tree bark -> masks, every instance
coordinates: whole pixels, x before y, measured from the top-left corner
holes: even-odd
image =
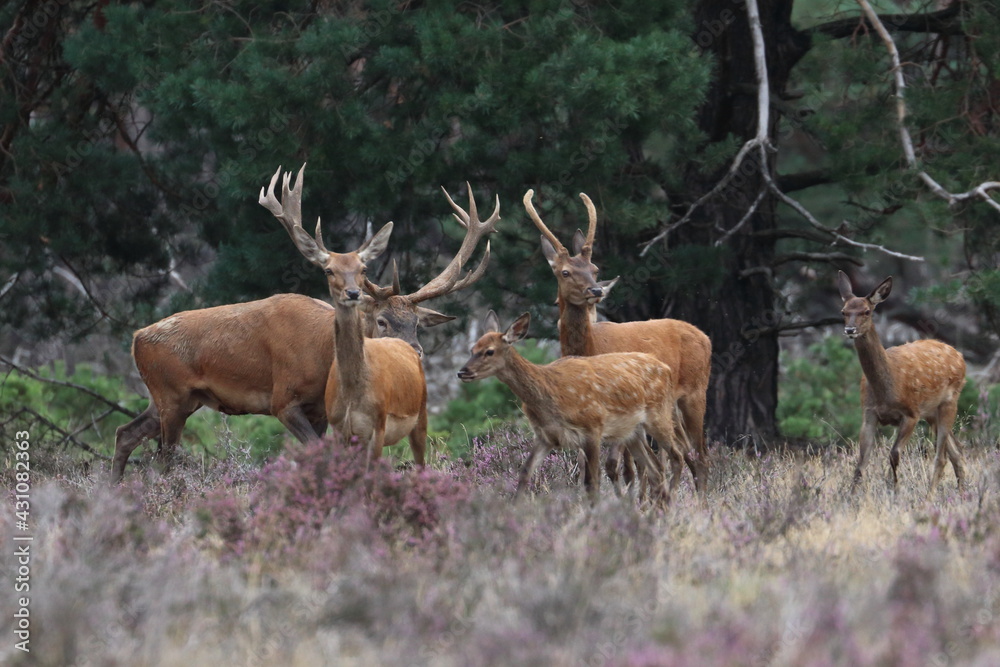
[[[708,438],[729,445],[746,444],[746,438],[765,444],[778,437],[776,417],[779,349],[776,328],[782,319],[771,269],[775,256],[776,200],[770,193],[764,197],[754,214],[717,249],[717,280],[672,296],[664,315],[690,321],[708,334],[713,343],[713,364],[706,420]],[[702,0],[696,8],[695,44],[713,53],[716,63],[715,76],[698,119],[709,143],[737,139],[741,142],[756,136],[758,115],[752,39],[744,7],[729,0]],[[688,244],[710,248],[742,219],[765,186],[757,151],[751,151],[731,183],[696,212],[689,224],[679,228],[669,240],[672,253]],[[791,69],[809,48],[809,38],[792,28],[790,17],[793,0],[759,0],[772,100],[784,94]],[[693,164],[688,167],[684,195],[675,199],[690,203],[714,187],[729,166],[709,174]],[[776,146],[778,115],[772,113],[767,135]],[[763,167],[774,173],[774,153]]]

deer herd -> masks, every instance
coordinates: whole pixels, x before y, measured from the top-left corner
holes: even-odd
[[[402,295],[395,265],[389,288],[369,281],[366,267],[385,251],[394,225],[390,221],[354,251],[339,253],[325,247],[318,218],[313,236],[302,227],[303,166],[294,179],[279,167],[258,200],[282,225],[301,254],[325,273],[332,304],[297,294],[279,294],[262,300],[177,313],[134,333],[132,348],[135,364],[150,393],[149,408],[117,431],[110,479],[121,481],[130,453],[146,439],[159,437],[161,455],[169,460],[188,417],[202,405],[226,414],[272,414],[301,442],[321,437],[330,425],[348,441],[365,447],[370,459],[407,437],[416,465],[425,465],[427,430],[427,393],[418,330],[455,319],[417,304],[468,288],[484,275],[490,256],[489,240],[477,268],[462,275],[479,242],[493,233],[500,218],[499,197],[488,219],[480,220],[471,186],[466,210],[441,188],[465,234],[457,254],[437,276],[411,294]],[[712,345],[705,333],[687,322],[670,319],[617,323],[597,320],[596,307],[618,280],[599,281],[592,256],[597,224],[597,210],[587,194],[580,195],[589,217],[587,233],[577,230],[568,250],[541,220],[529,189],[522,204],[541,235],[541,249],[557,281],[561,359],[542,366],[529,362],[513,346],[526,336],[531,317],[525,312],[503,331],[493,310],[486,315],[483,332],[457,376],[465,383],[495,376],[520,398],[536,442],[520,473],[517,494],[523,492],[537,464],[553,449],[579,449],[585,487],[592,500],[598,495],[601,474],[600,446],[607,443],[606,474],[618,491],[620,474],[627,485],[639,477],[644,495],[662,506],[668,502],[687,464],[699,495],[706,492],[709,459],[704,429]],[[880,424],[899,427],[890,455],[891,481],[896,484],[899,452],[923,418],[936,432],[936,455],[929,493],[939,484],[948,457],[961,488],[964,478],[961,447],[952,432],[966,369],[961,353],[940,341],[922,340],[885,350],[872,323],[874,308],[888,297],[893,283],[889,277],[865,297],[855,296],[849,278],[840,271],[837,284],[843,301],[844,334],[854,341],[863,373],[861,388],[863,417],[854,485],[859,482]],[[280,178],[281,198],[274,193]]]

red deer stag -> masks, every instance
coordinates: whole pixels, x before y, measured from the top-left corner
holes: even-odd
[[[893,486],[896,485],[900,450],[905,446],[919,420],[925,419],[936,433],[936,452],[934,470],[928,493],[932,493],[940,481],[944,470],[946,457],[950,459],[960,489],[963,485],[964,475],[961,447],[952,432],[957,412],[957,402],[966,378],[966,364],[961,354],[951,346],[936,340],[921,340],[885,349],[878,336],[872,318],[875,307],[889,296],[893,281],[889,276],[866,297],[855,296],[849,278],[842,270],[838,274],[838,288],[844,304],[842,311],[845,319],[845,335],[853,340],[863,372],[861,383],[862,423],[859,439],[859,455],[852,486],[856,488],[861,479],[870,449],[875,443],[878,425],[891,425],[899,427],[889,456]]]
[[[176,446],[188,416],[203,405],[227,414],[264,414],[276,417],[301,442],[323,435],[327,427],[325,404],[326,383],[334,356],[334,308],[321,301],[297,294],[280,294],[262,300],[177,313],[134,333],[132,349],[134,360],[151,398],[148,408],[135,419],[118,429],[111,475],[112,483],[121,480],[130,454],[146,439],[160,437],[161,455],[168,457]],[[417,334],[418,328],[433,326],[454,319],[416,304],[468,287],[483,275],[489,258],[489,247],[476,270],[463,278],[460,271],[472,256],[478,238],[495,230],[498,212],[485,223],[479,223],[473,202],[471,221],[459,220],[467,230],[460,251],[442,273],[414,294],[399,296],[386,289],[365,303],[367,336],[400,338],[422,353]],[[375,291],[380,289],[369,283],[366,288]],[[448,196],[449,203],[464,214]]]
[[[543,252],[557,280],[558,290],[560,346],[562,355],[589,356],[614,352],[641,352],[650,354],[674,370],[675,378],[675,397],[681,418],[675,424],[677,442],[686,442],[689,436],[695,452],[685,451],[684,458],[693,475],[698,492],[704,492],[707,472],[707,451],[704,434],[704,420],[707,390],[711,366],[711,344],[709,338],[697,327],[679,320],[665,319],[620,323],[594,321],[594,308],[618,278],[601,283],[596,280],[598,269],[592,262],[592,252],[596,231],[597,216],[595,208],[587,194],[579,194],[588,211],[589,221],[587,235],[578,229],[573,238],[573,255],[543,223],[532,202],[534,191],[530,189],[522,198],[526,211],[540,232]],[[613,448],[606,464],[607,471],[612,480],[617,480],[618,462],[622,449],[620,444]]]
[[[533,364],[520,355],[512,345],[526,335],[530,320],[528,312],[521,315],[504,333],[500,333],[497,315],[491,310],[484,321],[484,334],[473,346],[470,359],[458,373],[460,380],[467,382],[494,376],[509,386],[521,402],[535,434],[535,446],[520,471],[517,494],[523,493],[537,464],[553,449],[582,449],[585,458],[584,483],[592,501],[597,497],[600,482],[599,449],[602,439],[625,442],[640,468],[653,483],[656,498],[665,505],[680,476],[682,455],[674,439],[674,375],[670,367],[647,354],[637,353],[606,354],[589,357],[564,357],[546,365]],[[670,488],[666,488],[663,468],[639,432],[644,428],[656,438],[670,459],[673,475]]]
[[[274,195],[274,187],[281,172],[279,167],[266,190],[262,188],[259,200],[283,225],[297,248],[304,257],[324,270],[335,307],[334,325],[330,333],[334,340],[334,362],[329,371],[325,396],[326,415],[330,423],[347,438],[355,437],[367,446],[372,458],[380,456],[383,446],[395,444],[408,434],[415,461],[423,466],[427,424],[425,379],[419,356],[412,347],[396,339],[363,337],[364,324],[361,312],[362,288],[366,282],[366,264],[384,251],[393,226],[389,222],[357,251],[341,254],[327,250],[318,231],[314,240],[303,228],[301,222],[302,169],[298,175],[293,189],[289,187],[291,173],[284,174],[281,203]],[[473,205],[466,221],[467,236],[458,255],[441,274],[409,298],[411,304],[446,293],[457,285],[466,286],[480,269],[460,281],[461,267],[480,237],[494,230],[499,210],[485,223],[479,222]]]

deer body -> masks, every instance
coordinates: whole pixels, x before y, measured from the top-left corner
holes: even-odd
[[[673,428],[674,383],[671,369],[649,355],[638,353],[607,354],[590,357],[565,357],[546,365],[536,365],[523,358],[511,345],[525,335],[530,318],[526,312],[503,334],[498,333],[496,316],[491,311],[486,324],[487,333],[474,345],[471,359],[458,373],[463,382],[494,376],[509,386],[521,401],[535,435],[535,447],[519,473],[518,494],[523,491],[539,462],[553,449],[581,449],[585,457],[584,484],[593,499],[599,490],[599,446],[602,439],[626,442],[637,462],[654,481],[658,497],[665,503],[678,479],[682,456],[674,441]],[[674,474],[669,491],[665,486],[662,469],[643,439],[635,436],[643,427],[659,440],[670,454]]]
[[[921,340],[886,349],[882,345],[871,318],[876,305],[889,296],[892,284],[889,277],[866,297],[854,297],[849,278],[841,271],[838,277],[838,285],[844,302],[845,334],[853,339],[863,373],[861,382],[862,424],[859,440],[859,457],[854,476],[854,486],[860,481],[871,448],[875,443],[878,425],[896,426],[898,430],[890,455],[892,483],[896,484],[900,451],[907,443],[918,421],[925,419],[935,432],[936,446],[935,466],[929,490],[933,492],[942,477],[946,457],[950,460],[960,487],[965,482],[961,448],[952,432],[957,412],[957,402],[965,381],[966,364],[961,354],[951,346],[937,340]]]
[[[280,294],[262,300],[177,313],[134,333],[132,351],[136,366],[150,393],[150,406],[135,419],[117,429],[111,481],[120,481],[130,454],[146,438],[161,436],[161,454],[168,457],[176,446],[187,418],[202,405],[231,415],[258,414],[275,416],[300,442],[323,434],[327,426],[323,400],[329,368],[334,356],[331,332],[335,309],[321,301],[297,294]]]
[[[533,191],[529,190],[523,200],[526,210],[541,233],[543,252],[557,280],[560,315],[558,326],[562,355],[590,356],[609,353],[640,352],[649,354],[672,369],[674,376],[674,394],[680,418],[675,424],[676,440],[685,443],[689,437],[695,452],[685,452],[684,456],[699,491],[704,491],[707,472],[707,450],[704,435],[704,421],[711,364],[711,342],[705,333],[689,323],[673,319],[660,319],[626,323],[596,322],[595,307],[617,280],[598,282],[596,276],[598,269],[591,261],[593,243],[596,231],[596,209],[588,196],[580,193],[590,215],[587,236],[578,229],[574,236],[572,256],[545,225],[532,204]],[[609,477],[616,482],[622,443],[612,446],[606,466]],[[632,469],[626,460],[626,482]]]
[[[356,308],[338,308],[333,336],[336,340],[335,361],[329,370],[325,393],[326,414],[334,427],[347,439],[355,437],[368,448],[374,458],[379,456],[383,447],[394,445],[408,435],[415,462],[420,465],[424,464],[427,423],[426,403],[427,395],[424,373],[418,353],[403,341],[391,338],[379,339],[364,338]]]

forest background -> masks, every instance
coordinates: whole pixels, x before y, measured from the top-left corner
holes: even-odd
[[[519,201],[532,187],[544,218],[564,239],[586,220],[576,193],[589,193],[601,213],[595,255],[603,278],[622,277],[602,309],[614,321],[675,316],[708,332],[714,348],[707,426],[713,443],[763,446],[796,439],[840,443],[856,434],[858,365],[836,336],[839,304],[832,280],[838,267],[850,272],[862,292],[892,273],[897,289],[883,310],[888,344],[932,335],[960,347],[974,374],[962,403],[966,417],[990,418],[999,302],[997,204],[984,192],[950,199],[927,186],[926,174],[950,194],[996,180],[999,18],[994,3],[875,4],[900,51],[913,157],[900,140],[893,73],[886,46],[854,2],[760,2],[768,81],[766,114],[762,115],[752,36],[743,4],[722,0],[617,3],[553,2],[465,4],[408,2],[134,3],[53,0],[4,4],[0,113],[0,352],[21,367],[86,386],[127,410],[13,373],[0,394],[8,429],[30,421],[56,428],[54,438],[108,451],[114,428],[145,402],[127,351],[132,331],[173,312],[296,291],[324,298],[323,280],[254,200],[276,166],[310,163],[305,216],[322,215],[331,247],[355,248],[371,223],[397,222],[389,252],[377,268],[383,284],[396,261],[406,288],[422,284],[455,250],[459,233],[438,187],[461,197],[467,180],[482,202],[498,194],[504,214],[489,271],[475,288],[438,308],[464,316],[460,323],[425,333],[428,358],[461,356],[469,342],[459,335],[489,307],[509,316],[530,309],[536,337],[554,336],[554,283]],[[467,390],[435,426],[453,443],[467,442],[488,418],[516,415],[507,394],[492,385]],[[281,429],[266,419],[247,421],[248,436],[272,452]]]

